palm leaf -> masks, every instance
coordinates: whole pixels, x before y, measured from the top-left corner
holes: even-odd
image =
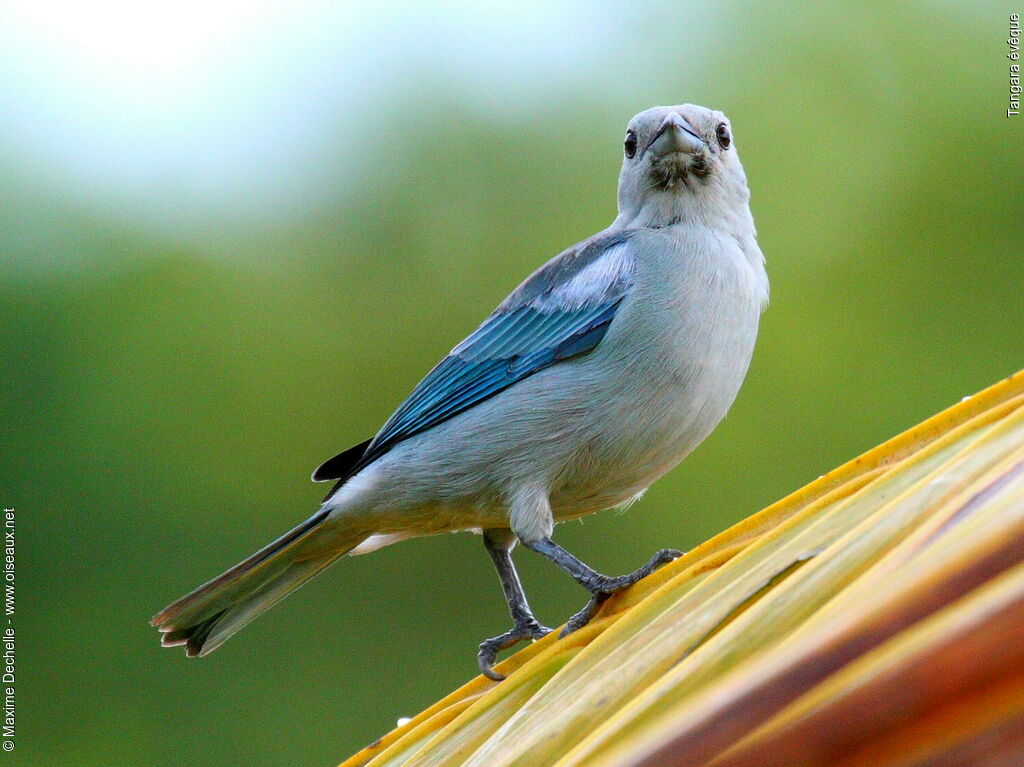
[[[708,541],[609,602],[590,626],[560,641],[552,635],[513,655],[497,668],[510,677],[500,684],[478,677],[345,762],[341,767],[544,766],[706,765],[741,767],[776,765],[913,765],[1024,764],[1024,371],[1005,380],[855,459]]]

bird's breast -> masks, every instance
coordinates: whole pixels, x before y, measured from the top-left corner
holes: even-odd
[[[588,487],[592,502],[606,506],[620,504],[643,490],[674,466],[707,437],[727,412],[739,389],[751,360],[765,288],[756,271],[738,247],[727,239],[712,235],[670,239],[647,246],[638,260],[635,285],[593,360],[606,369],[599,378],[604,382],[587,417],[579,452],[565,472],[566,486]]]

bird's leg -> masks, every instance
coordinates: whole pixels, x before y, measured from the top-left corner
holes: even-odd
[[[549,559],[591,593],[591,598],[585,606],[568,620],[561,633],[564,636],[586,625],[596,613],[602,604],[614,593],[630,586],[649,575],[663,565],[681,556],[682,552],[670,549],[661,549],[645,565],[630,573],[616,577],[607,576],[595,571],[549,538],[544,538],[533,542],[523,542],[525,546]]]
[[[495,566],[514,624],[511,630],[499,636],[486,640],[479,645],[478,662],[482,674],[495,681],[502,681],[505,677],[492,668],[499,652],[521,641],[538,639],[552,630],[541,625],[532,613],[511,557],[511,551],[517,539],[511,530],[498,530],[490,529],[483,532],[484,544]]]

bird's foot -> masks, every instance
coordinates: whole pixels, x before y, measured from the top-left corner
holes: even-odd
[[[498,653],[522,641],[540,639],[552,630],[540,624],[533,618],[526,620],[518,621],[510,631],[496,637],[486,640],[479,645],[478,662],[481,673],[485,676],[495,681],[502,681],[506,677],[493,669]]]
[[[568,620],[558,636],[563,637],[587,625],[607,599],[615,593],[629,587],[651,574],[662,566],[682,556],[682,552],[672,549],[661,549],[645,565],[630,573],[617,577],[613,577],[597,574],[583,585],[593,594],[585,606]]]

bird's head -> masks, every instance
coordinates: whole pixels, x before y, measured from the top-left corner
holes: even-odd
[[[721,112],[690,104],[652,108],[633,116],[627,127],[618,193],[619,213],[617,223],[622,226],[665,226],[685,221],[698,221],[710,224],[742,224],[751,217],[748,208],[749,194],[745,176],[738,157],[730,123]]]

